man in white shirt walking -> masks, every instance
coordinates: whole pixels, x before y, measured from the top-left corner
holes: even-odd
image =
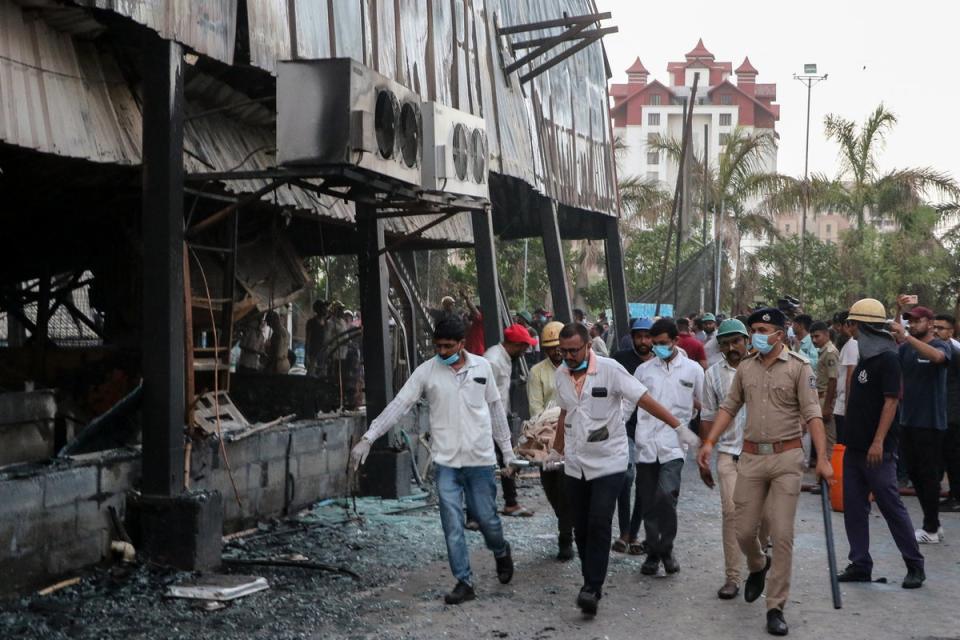
[[[511,413],[510,392],[513,362],[524,355],[529,348],[537,344],[536,339],[531,336],[526,328],[519,324],[514,324],[504,329],[504,341],[487,349],[482,356],[490,363],[494,376],[495,384],[508,417],[508,425]],[[511,475],[503,474],[500,479],[504,497],[504,515],[518,517],[529,517],[534,514],[520,505],[517,499],[516,481]],[[502,470],[504,466],[502,457],[498,454],[497,463]]]
[[[494,553],[498,580],[504,585],[512,579],[513,567],[510,546],[504,538],[501,520],[496,511],[496,497],[494,440],[502,453],[506,466],[503,473],[512,474],[509,463],[515,459],[505,412],[490,364],[484,358],[468,353],[465,349],[463,322],[454,316],[446,316],[436,324],[433,341],[437,356],[420,365],[380,415],[374,421],[350,454],[355,470],[364,462],[374,441],[386,433],[406,414],[421,397],[426,397],[429,403],[433,453],[442,527],[445,534],[449,565],[458,584],[444,597],[447,604],[457,604],[476,598],[464,530],[463,503],[477,521],[487,547]]]
[[[614,360],[596,355],[589,347],[589,335],[584,325],[572,323],[565,326],[560,335],[560,347],[565,364],[556,374],[556,399],[561,411],[553,450],[548,458],[548,465],[561,459],[565,460],[566,490],[574,524],[574,536],[580,559],[583,585],[577,598],[577,606],[587,615],[596,615],[609,560],[613,514],[628,464],[628,448],[623,409],[623,403],[634,404],[675,428],[686,443],[697,442],[696,436],[648,393],[646,388]]]
[[[833,413],[836,431],[836,439],[839,444],[844,444],[844,423],[846,412],[846,403],[847,391],[850,387],[853,371],[858,364],[859,352],[857,340],[850,334],[850,330],[846,323],[848,312],[844,311],[837,316],[843,323],[842,330],[848,337],[840,351],[839,374],[837,380],[836,398]]]
[[[689,443],[682,442],[671,425],[654,416],[638,412],[636,432],[636,457],[637,485],[640,491],[648,553],[640,571],[645,575],[656,575],[661,561],[667,574],[677,573],[680,567],[673,553],[674,540],[677,532],[677,505],[684,459]],[[704,371],[700,364],[690,359],[677,347],[678,327],[671,318],[662,318],[654,323],[650,330],[655,357],[639,366],[634,374],[654,399],[685,425],[689,422],[703,398]]]

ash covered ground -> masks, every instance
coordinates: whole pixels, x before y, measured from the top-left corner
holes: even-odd
[[[216,612],[203,610],[193,601],[164,597],[168,585],[189,580],[191,575],[142,565],[100,567],[85,574],[81,583],[46,597],[32,595],[0,603],[0,638],[89,639],[149,638],[221,640],[243,638],[412,638],[531,638],[628,638],[654,633],[659,638],[764,638],[764,604],[717,600],[714,592],[723,583],[718,492],[705,489],[688,460],[681,497],[677,555],[683,569],[675,576],[643,577],[638,571],[643,558],[612,553],[608,582],[597,618],[585,621],[573,604],[579,585],[579,564],[556,562],[555,521],[534,476],[520,480],[521,500],[536,511],[533,518],[503,518],[518,569],[512,583],[503,587],[496,580],[492,558],[478,533],[469,533],[478,599],[456,608],[444,605],[441,596],[455,584],[448,568],[439,517],[430,497],[416,496],[401,501],[357,500],[326,502],[290,520],[265,523],[258,532],[226,545],[223,557],[242,559],[283,558],[343,567],[360,576],[294,567],[225,565],[224,572],[266,577],[271,589],[236,600]],[[922,548],[927,558],[928,583],[917,592],[900,589],[904,568],[882,519],[875,513],[871,521],[876,578],[887,578],[887,583],[843,585],[844,609],[831,608],[819,497],[803,493],[797,518],[793,586],[786,616],[793,637],[960,638],[960,625],[956,621],[956,595],[960,590],[959,514],[943,514],[947,543]],[[840,567],[845,566],[847,549],[841,514],[832,515]],[[916,523],[920,512],[915,498],[904,498]]]

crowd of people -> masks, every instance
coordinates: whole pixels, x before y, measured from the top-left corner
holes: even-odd
[[[421,396],[429,401],[441,517],[451,569],[457,581],[445,602],[457,605],[476,596],[463,531],[477,529],[494,555],[500,583],[511,581],[514,564],[496,507],[495,465],[500,465],[506,515],[529,515],[516,501],[513,461],[517,459],[508,417],[512,412],[510,387],[514,361],[526,356],[535,362],[525,380],[530,420],[543,446],[541,484],[557,519],[558,561],[580,558],[582,582],[575,602],[585,615],[597,614],[611,552],[646,556],[640,570],[644,576],[681,571],[675,550],[683,465],[694,450],[701,480],[712,488],[719,483],[725,573],[716,596],[727,601],[742,593],[749,603],[766,593],[766,629],[776,636],[789,632],[783,611],[788,600],[793,560],[794,522],[805,469],[812,468],[818,481],[834,482],[834,447],[843,444],[842,483],[849,564],[837,577],[844,582],[871,581],[873,564],[869,551],[868,516],[874,499],[907,566],[903,588],[920,588],[927,577],[920,545],[939,544],[945,538],[938,513],[960,509],[960,344],[954,338],[955,318],[916,304],[913,296],[901,296],[889,310],[878,300],[863,299],[828,319],[815,320],[791,297],[734,319],[707,313],[677,318],[635,318],[618,343],[604,316],[591,325],[581,309],[564,325],[545,309],[517,313],[499,345],[484,345],[481,311],[460,292],[468,310],[458,314],[454,298],[445,298],[433,332],[436,357],[420,366],[351,452],[354,466],[362,464],[374,440],[391,429]],[[924,517],[916,529],[900,496],[903,490],[916,494]],[[950,494],[941,501],[943,473],[949,476]],[[614,514],[620,530],[613,539]]]

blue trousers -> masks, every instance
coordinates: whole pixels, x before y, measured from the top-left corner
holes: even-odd
[[[869,516],[871,509],[868,493],[872,493],[907,567],[923,569],[924,559],[919,550],[910,516],[900,497],[898,489],[895,456],[886,453],[880,466],[871,467],[867,465],[865,452],[848,449],[844,453],[843,467],[844,523],[850,548],[849,559],[856,567],[869,573],[874,565],[869,550]]]
[[[503,557],[508,551],[500,518],[496,510],[496,487],[494,466],[486,466],[454,468],[436,464],[436,482],[439,499],[439,507],[451,571],[456,579],[472,586],[472,574],[469,561],[469,552],[464,533],[463,505],[465,500],[468,513],[478,522],[486,545],[498,557]]]

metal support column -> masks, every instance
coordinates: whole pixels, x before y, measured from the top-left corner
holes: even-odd
[[[615,335],[617,342],[624,335],[629,334],[629,312],[627,299],[624,260],[618,221],[616,217],[608,217],[605,221],[605,235],[604,239],[607,277],[610,290],[614,324],[616,330]]]
[[[543,242],[553,307],[554,319],[564,323],[569,323],[573,320],[565,267],[564,256],[559,229],[556,201],[550,200],[540,208],[540,216]]]
[[[183,268],[184,228],[183,203],[183,87],[182,48],[178,43],[151,37],[146,39],[143,58],[143,189],[142,222],[143,248],[142,336],[143,406],[143,495],[172,497],[182,493],[184,472],[184,420],[185,410],[184,387],[184,317]]]
[[[500,315],[499,277],[496,262],[491,211],[473,211],[471,214],[475,246],[476,264],[479,296],[483,321],[485,345],[489,347],[502,341],[502,327]]]
[[[388,297],[389,275],[385,250],[384,219],[376,217],[376,208],[358,201],[356,205],[356,218],[360,241],[358,264],[361,315],[363,326],[363,352],[366,417],[368,426],[382,411],[393,397],[392,379],[393,371],[389,324]],[[410,494],[411,460],[409,451],[398,451],[390,448],[389,434],[376,441],[368,460],[361,471],[359,491],[364,495],[374,495],[386,498],[395,498]]]
[[[384,409],[393,396],[392,383],[392,362],[390,350],[389,317],[387,302],[389,278],[384,250],[384,220],[377,218],[375,208],[357,201],[356,208],[356,219],[361,242],[358,262],[361,317],[363,325],[363,343],[362,347],[365,379],[365,400],[368,424]],[[383,438],[374,445],[381,449],[386,446],[387,439]]]

